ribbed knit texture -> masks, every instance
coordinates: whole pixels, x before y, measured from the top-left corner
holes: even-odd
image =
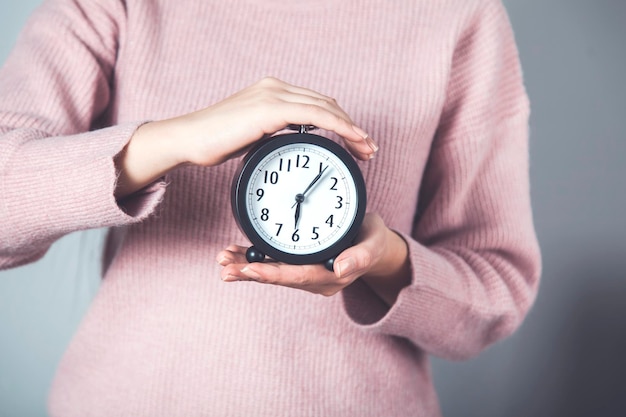
[[[102,286],[59,367],[49,400],[52,417],[141,416],[439,416],[427,354],[455,359],[470,358],[517,328],[535,298],[541,261],[532,223],[528,184],[528,106],[511,29],[500,0],[308,0],[180,0],[176,1],[48,0],[33,15],[0,76],[0,267],[7,268],[39,259],[56,238],[78,229],[113,226],[106,245]],[[116,176],[113,160],[141,122],[177,115],[208,106],[268,75],[330,95],[381,145],[375,160],[361,164],[368,188],[368,211],[380,213],[388,226],[402,234],[409,246],[413,279],[392,307],[386,306],[361,280],[331,298],[296,290],[248,282],[222,283],[214,256],[226,245],[247,243],[234,224],[228,199],[231,180],[238,160],[213,168],[185,167],[119,203],[113,198]]]

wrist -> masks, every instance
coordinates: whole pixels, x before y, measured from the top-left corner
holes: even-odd
[[[135,146],[137,149],[147,153],[150,158],[159,168],[170,170],[181,164],[188,163],[190,158],[184,130],[184,124],[177,118],[153,121],[144,124],[139,127],[129,142],[129,146]]]
[[[394,231],[388,228],[385,228],[385,240],[383,246],[383,251],[379,261],[371,271],[369,275],[377,277],[383,277],[394,276],[403,271],[408,264],[408,246],[405,240],[398,234]]]
[[[115,197],[120,198],[139,190],[186,161],[179,146],[176,146],[178,137],[172,125],[167,121],[158,122],[149,122],[142,125],[136,130],[123,150],[116,156],[114,160],[118,174],[118,179],[115,192]]]
[[[410,284],[411,280],[411,270],[409,258],[408,244],[401,236],[391,229],[386,228],[385,233],[385,242],[383,246],[383,252],[378,263],[365,275],[361,278],[389,305],[394,304],[398,295],[402,289]]]

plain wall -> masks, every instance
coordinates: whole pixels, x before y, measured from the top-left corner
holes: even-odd
[[[519,332],[489,349],[472,361],[456,363],[433,359],[434,375],[444,413],[447,417],[562,416],[573,417],[626,415],[626,284],[626,186],[626,138],[626,81],[626,2],[622,0],[505,0],[515,31],[532,106],[531,127],[531,182],[535,220],[544,258],[544,271],[538,300]],[[0,273],[0,417],[45,417],[45,397],[55,366],[98,286],[99,251],[103,230],[71,234],[55,244],[43,260],[36,264]],[[39,0],[0,0],[0,61],[4,61],[24,21]]]

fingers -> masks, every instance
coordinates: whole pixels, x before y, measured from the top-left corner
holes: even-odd
[[[351,124],[353,123],[349,116],[342,110],[335,99],[317,92],[313,90],[293,85],[272,77],[267,77],[256,83],[263,88],[269,89],[281,93],[290,93],[294,99],[286,101],[298,102],[300,100],[307,100],[307,102],[330,108],[334,108],[343,118]],[[287,100],[288,95],[282,96]]]
[[[160,134],[175,142],[178,155],[177,160],[202,166],[216,166],[244,152],[261,138],[266,137],[282,130],[290,124],[305,125],[314,125],[322,129],[334,132],[343,138],[346,147],[356,159],[367,160],[372,158],[378,147],[365,131],[356,125],[332,97],[325,96],[312,90],[288,84],[274,78],[268,77],[204,109],[162,121],[159,127]]]
[[[335,99],[309,89],[292,85],[271,77],[260,80],[257,84],[260,88],[272,90],[282,105],[274,109],[280,111],[285,125],[292,124],[312,124],[323,129],[335,132],[343,138],[348,149],[356,158],[363,160],[370,160],[378,150],[378,146],[366,132],[355,124],[344,110],[340,107]]]
[[[374,257],[372,251],[377,249],[371,248],[364,244],[359,244],[350,248],[349,248],[340,254],[335,261],[334,266],[334,272],[338,278],[354,280],[368,272],[371,268]]]
[[[217,255],[217,261],[220,265],[225,266],[235,263],[245,263],[247,262],[245,254],[247,249],[241,246],[231,245]]]
[[[322,94],[310,89],[297,86],[286,83],[283,82],[286,90],[291,92],[297,94],[305,95],[313,97],[325,102],[334,103],[338,107],[336,100],[334,98]],[[350,118],[346,115],[347,119],[351,122]]]
[[[375,275],[381,275],[393,269],[391,264],[384,262],[385,254],[390,251],[399,252],[388,240],[389,230],[380,216],[368,213],[365,217],[355,244],[338,255],[334,264],[334,272],[329,272],[323,265],[291,265],[273,261],[258,263],[248,263],[245,256],[247,248],[242,246],[232,245],[220,252],[217,256],[218,263],[224,267],[221,274],[222,278],[225,282],[240,281],[253,281],[261,283],[278,285],[305,290],[314,293],[329,296],[337,293],[360,277]]]
[[[368,137],[363,137],[356,133],[354,126],[341,116],[334,111],[329,110],[320,105],[304,103],[288,103],[282,107],[282,116],[286,124],[313,124],[319,128],[335,132],[344,139],[344,142],[349,151],[357,158],[363,160],[370,160],[378,149],[376,145],[370,145],[374,142]]]
[[[244,276],[243,280],[251,280],[262,283],[285,286],[327,296],[334,295],[350,283],[345,279],[339,279],[331,272],[321,265],[292,265],[281,263],[252,263],[244,266],[240,271]]]
[[[231,246],[217,254],[217,262],[224,267],[221,273],[222,280],[226,282],[243,281],[253,281],[261,283],[277,285],[304,290],[314,293],[329,296],[334,295],[352,282],[349,277],[338,278],[334,273],[329,271],[323,265],[292,265],[276,262],[248,263],[245,257],[246,248],[239,246]]]

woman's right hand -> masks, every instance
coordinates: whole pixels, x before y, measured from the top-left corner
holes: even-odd
[[[115,158],[119,174],[116,196],[120,198],[141,188],[179,165],[189,163],[204,166],[215,166],[243,152],[258,140],[283,129],[291,124],[302,125],[313,125],[336,133],[344,139],[347,149],[357,158],[363,160],[371,159],[378,147],[366,133],[352,122],[348,115],[340,108],[334,99],[311,90],[289,84],[269,76],[205,109],[174,118],[143,124],[136,132],[125,149]]]

